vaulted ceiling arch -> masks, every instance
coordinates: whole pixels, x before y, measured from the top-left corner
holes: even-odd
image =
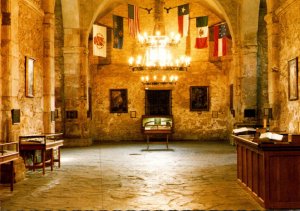
[[[121,4],[125,4],[130,2],[127,0],[104,0],[100,2],[99,3],[95,10],[92,18],[90,22],[88,27],[87,32],[90,33],[92,29],[92,26],[97,20],[98,19],[102,17],[117,6]],[[198,2],[209,9],[213,12],[219,17],[227,22],[230,31],[234,38],[232,25],[229,17],[225,11],[223,7],[218,0],[196,0],[193,2]],[[88,37],[86,37],[86,45],[88,41]],[[132,3],[131,0],[130,3]]]

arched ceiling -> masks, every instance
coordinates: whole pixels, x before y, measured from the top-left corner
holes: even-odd
[[[106,14],[120,4],[129,3],[133,3],[133,1],[123,0],[93,0],[93,4],[95,5],[99,5],[97,9],[97,11],[95,11],[88,31],[90,31],[93,23],[99,18],[100,18]],[[201,4],[216,14],[219,18],[227,21],[228,23],[229,18],[228,18],[224,9],[220,3],[219,0],[194,0],[194,2],[197,2]],[[234,3],[242,0],[229,0]]]
[[[235,40],[236,36],[239,34],[249,33],[251,30],[251,34],[255,34],[257,26],[258,10],[260,0],[193,0],[193,2],[197,2],[207,8],[213,12],[221,19],[226,21],[228,25],[233,39]],[[129,3],[136,4],[140,4],[139,0],[68,0],[62,0],[63,18],[64,28],[78,28],[85,33],[83,39],[87,44],[89,33],[91,32],[92,26],[98,19],[104,16],[116,7],[121,4],[125,4]],[[249,20],[251,20],[251,26],[249,26]],[[236,29],[242,26],[242,28]],[[240,22],[237,21],[239,18]]]

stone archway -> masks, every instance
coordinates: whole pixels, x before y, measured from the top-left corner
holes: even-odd
[[[87,94],[89,73],[88,72],[88,41],[90,32],[93,24],[98,17],[104,15],[115,7],[120,4],[129,3],[125,0],[95,0],[89,5],[83,3],[78,0],[62,0],[64,25],[64,37],[65,41],[64,52],[64,67],[65,81],[64,88],[65,92],[66,110],[76,110],[78,113],[78,120],[69,120],[65,122],[66,132],[70,137],[89,137],[88,125],[89,121],[86,115],[88,105]],[[233,39],[233,53],[229,82],[235,85],[235,97],[236,121],[243,121],[243,110],[247,108],[257,109],[257,88],[256,75],[257,53],[257,42],[256,38],[257,32],[259,4],[259,0],[235,1],[234,5],[215,0],[206,0],[205,2],[209,8],[213,10],[227,22]],[[88,15],[86,13],[88,9],[91,11]]]

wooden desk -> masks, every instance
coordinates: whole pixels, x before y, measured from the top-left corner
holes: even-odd
[[[147,150],[149,149],[150,141],[150,137],[153,136],[162,135],[166,135],[166,141],[158,142],[152,142],[150,143],[155,143],[166,144],[167,149],[168,149],[169,139],[169,135],[172,134],[171,130],[144,130],[144,134],[146,135],[147,143]]]
[[[63,146],[62,134],[60,133],[58,134],[52,134],[32,135],[20,136],[19,138],[19,142],[20,152],[22,156],[22,152],[27,151],[41,150],[42,156],[42,162],[40,163],[35,163],[33,160],[33,165],[31,166],[26,165],[27,168],[32,168],[34,172],[35,168],[43,168],[43,174],[45,174],[45,170],[46,164],[48,164],[49,163],[51,167],[51,171],[53,171],[53,166],[54,162],[58,162],[58,166],[60,167],[60,147]],[[46,160],[46,153],[47,149],[51,151],[51,156],[49,160]],[[58,149],[58,157],[56,160],[54,157],[54,149]]]
[[[280,208],[293,209],[300,208],[300,144],[296,140],[300,137],[294,136],[292,142],[293,143],[280,143],[276,144],[272,143],[260,143],[254,142],[250,139],[245,138],[233,135],[237,149],[237,179],[240,184],[264,207],[267,209],[282,209]]]
[[[141,125],[142,133],[146,136],[147,142],[147,150],[149,149],[150,141],[150,137],[156,136],[165,136],[167,141],[151,142],[152,143],[166,144],[167,150],[168,148],[169,141],[169,137],[173,132],[174,125],[173,116],[171,115],[143,115],[141,119]]]
[[[14,170],[13,161],[18,159],[19,158],[19,154],[18,143],[16,142],[11,142],[7,143],[0,143],[0,164],[10,163],[11,171],[10,180],[11,178],[10,186],[10,190],[13,191],[14,177]],[[12,146],[15,149],[11,149]]]

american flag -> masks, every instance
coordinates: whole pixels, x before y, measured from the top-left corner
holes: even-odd
[[[137,6],[128,4],[128,23],[130,37],[131,36],[135,38],[138,35],[140,30],[139,25],[138,8]]]

